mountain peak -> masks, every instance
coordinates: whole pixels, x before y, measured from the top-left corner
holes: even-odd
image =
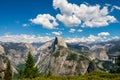
[[[54,46],[58,45],[56,46],[61,46],[67,48],[67,46],[64,40],[61,36],[57,36],[55,39],[53,45],[54,43]]]

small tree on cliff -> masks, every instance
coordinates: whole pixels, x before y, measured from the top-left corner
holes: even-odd
[[[25,78],[34,78],[38,76],[39,75],[39,71],[38,70],[36,66],[35,68],[35,65],[33,57],[30,52],[29,52],[25,61],[25,69],[24,70]]]
[[[7,80],[12,80],[12,69],[10,61],[8,60],[6,68],[5,73],[4,79]]]

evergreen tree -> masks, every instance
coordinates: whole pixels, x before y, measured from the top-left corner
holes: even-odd
[[[46,76],[47,77],[48,77],[52,76],[52,72],[49,70]]]
[[[26,59],[25,64],[24,75],[25,73],[25,78],[33,78],[37,77],[39,73],[37,67],[35,67],[35,65],[33,57],[30,52],[29,52]]]
[[[18,72],[19,77],[18,75],[19,79],[23,78],[24,74],[24,68],[21,68]]]
[[[117,63],[117,72],[120,73],[120,56],[118,56]]]
[[[5,71],[5,75],[4,79],[7,80],[12,80],[12,69],[10,61],[8,59],[7,66]]]
[[[34,73],[33,78],[34,78],[39,76],[40,74],[39,75],[39,71],[37,67],[38,66],[34,67],[33,75]]]

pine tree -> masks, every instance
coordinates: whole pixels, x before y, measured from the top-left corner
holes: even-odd
[[[35,65],[33,57],[30,52],[29,52],[26,59],[25,64],[24,75],[25,73],[25,78],[33,78],[37,77],[39,73],[37,67],[35,67]]]
[[[22,79],[24,75],[24,68],[21,68],[18,72],[19,77],[18,75],[19,79]]]
[[[120,56],[118,56],[117,63],[117,72],[120,73]]]
[[[33,78],[40,76],[39,75],[39,71],[37,67],[38,66],[34,67],[33,75],[34,73]]]
[[[52,72],[49,70],[46,76],[47,77],[48,77],[52,76]]]
[[[7,66],[5,71],[5,75],[4,79],[7,80],[12,80],[12,69],[10,61],[8,59]]]

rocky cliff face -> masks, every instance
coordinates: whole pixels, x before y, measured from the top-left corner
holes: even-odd
[[[37,58],[37,62],[36,64],[41,72],[43,73],[47,73],[49,70],[55,75],[76,75],[88,73],[87,72],[89,66],[90,60],[89,62],[88,58],[83,55],[69,49],[68,49],[66,44],[64,40],[60,37],[56,37],[56,38],[52,43],[52,44],[42,50],[39,51],[42,51],[38,54],[39,56],[38,60]],[[50,42],[46,43],[46,44],[50,44],[48,43]],[[41,47],[43,47],[42,45]]]
[[[25,63],[25,59],[28,52],[31,52],[35,59],[35,65],[38,66],[40,72],[42,73],[46,73],[50,70],[54,75],[75,75],[84,74],[93,70],[93,69],[90,68],[94,65],[89,64],[92,62],[87,58],[87,57],[82,54],[79,53],[74,51],[75,50],[70,50],[67,46],[65,42],[62,38],[63,37],[56,37],[55,39],[47,42],[42,45],[43,46],[38,47],[38,46],[36,47],[31,44],[25,43],[2,43],[0,44],[2,47],[0,49],[1,53],[5,53],[1,55],[9,59],[11,62],[14,72],[18,73],[17,72],[17,69],[22,65]]]
[[[99,44],[95,45],[97,44],[92,44],[92,47],[91,44],[85,45],[87,44],[70,44],[68,45],[71,49],[72,48],[80,52],[81,52],[87,56],[92,60],[98,59],[101,60],[109,60],[108,53],[107,55],[108,49],[109,48],[105,46],[107,45],[99,45],[101,44],[97,45]]]
[[[0,58],[0,80],[2,80],[4,78],[5,74],[4,75],[6,64],[4,63],[6,63],[4,59],[4,57],[3,59],[1,55]]]
[[[17,72],[17,69],[22,66],[25,62],[25,58],[29,51],[30,52],[31,52],[34,57],[35,61],[35,65],[39,67],[40,72],[45,73],[46,73],[50,70],[55,75],[74,75],[85,74],[85,73],[93,71],[95,69],[94,64],[90,61],[96,59],[98,59],[99,60],[97,61],[102,61],[102,65],[101,62],[98,64],[98,63],[95,65],[102,67],[102,71],[103,69],[107,70],[102,66],[104,62],[109,61],[109,59],[107,53],[114,54],[120,52],[120,48],[119,45],[120,41],[118,42],[115,41],[114,44],[112,41],[112,43],[96,44],[88,45],[90,44],[75,44],[73,47],[73,44],[68,46],[66,44],[64,40],[63,40],[61,36],[57,37],[53,40],[49,41],[45,43],[35,44],[37,43],[32,44],[24,43],[4,43],[0,42],[0,57],[1,55],[4,63],[6,59],[9,59],[11,62],[14,72],[18,73]],[[74,51],[75,48],[79,52]],[[70,48],[74,48],[74,49],[70,49]],[[117,45],[119,46],[115,46],[116,45]],[[3,58],[4,56],[4,60]]]
[[[17,72],[17,70],[15,69],[20,68],[18,67],[25,63],[25,58],[29,51],[30,52],[34,55],[33,56],[37,53],[35,48],[30,44],[26,43],[2,43],[3,44],[1,44],[3,48],[4,46],[4,54],[0,54],[3,56],[8,58],[11,62],[14,72],[18,73]]]
[[[52,44],[52,47],[53,51],[59,46],[61,46],[65,48],[67,48],[67,46],[65,42],[61,36],[57,36]]]
[[[0,44],[0,54],[1,54],[5,53],[4,49]]]
[[[109,60],[109,58],[107,54],[107,50],[104,46],[98,45],[93,46],[91,49],[92,53],[92,57],[93,56],[98,59],[101,60]]]
[[[67,46],[65,42],[61,36],[57,36],[54,41],[53,46],[61,46],[67,48]]]

